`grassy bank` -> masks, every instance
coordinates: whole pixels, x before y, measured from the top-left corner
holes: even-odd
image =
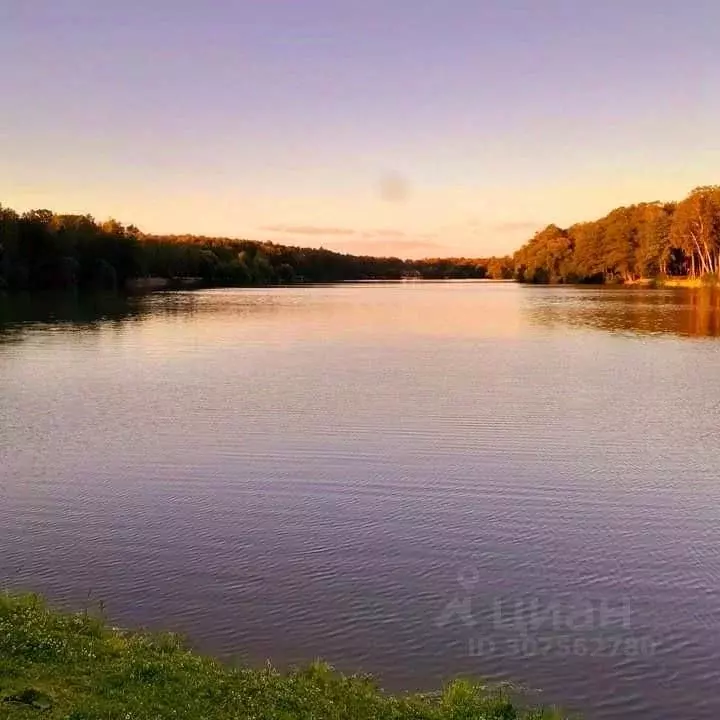
[[[518,708],[504,691],[462,681],[451,682],[440,694],[392,696],[382,693],[368,678],[342,676],[319,662],[305,669],[282,674],[273,669],[230,668],[186,650],[175,636],[126,632],[114,629],[85,613],[72,615],[53,612],[36,596],[16,596],[0,594],[0,717],[15,720],[38,718],[70,720],[134,720],[180,718],[191,720],[239,719],[268,720],[456,720],[561,718],[560,714],[550,710]]]
[[[677,277],[665,278],[658,282],[660,287],[683,288],[694,288],[713,287],[719,284],[718,278],[715,276],[708,276],[706,277]]]
[[[641,278],[621,283],[627,287],[668,288],[694,288],[715,287],[720,285],[720,278],[713,275],[698,277],[681,276],[675,277]]]

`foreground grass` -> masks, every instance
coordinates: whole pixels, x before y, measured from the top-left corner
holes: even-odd
[[[0,594],[0,717],[15,720],[38,718],[70,720],[134,720],[178,718],[197,720],[465,720],[560,719],[560,714],[540,709],[518,709],[503,690],[456,680],[438,694],[395,696],[385,695],[367,677],[339,675],[320,662],[284,675],[268,666],[262,670],[229,668],[186,650],[174,635],[121,632],[86,614],[62,614],[49,610],[38,596]]]

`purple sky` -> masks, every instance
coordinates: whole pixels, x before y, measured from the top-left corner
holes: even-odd
[[[37,207],[115,217],[149,231],[219,234],[407,256],[454,254],[477,255],[509,252],[549,221],[564,224],[601,215],[620,203],[680,197],[696,185],[720,182],[720,3],[715,0],[383,0],[122,0],[0,0],[0,203],[22,210]]]

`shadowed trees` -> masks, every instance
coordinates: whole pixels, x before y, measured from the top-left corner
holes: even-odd
[[[77,287],[106,290],[122,287],[128,279],[137,276],[140,269],[140,246],[138,238],[116,221],[109,221],[100,225],[90,215],[55,215],[49,210],[33,210],[21,215],[0,206],[0,284],[11,289],[24,290],[61,290]]]
[[[142,234],[134,225],[125,226],[113,219],[100,223],[89,215],[57,215],[48,210],[34,210],[21,215],[0,205],[0,288],[23,291],[80,289],[95,290],[123,289],[129,280],[138,278],[193,279],[206,286],[237,286],[283,284],[298,282],[334,282],[346,280],[397,279],[407,276],[431,278],[506,278],[512,275],[512,258],[475,259],[471,258],[430,259],[413,261],[392,257],[355,256],[331,251],[324,248],[305,248],[235,239],[198,236],[163,236]]]

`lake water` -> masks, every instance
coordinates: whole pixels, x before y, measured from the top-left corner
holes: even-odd
[[[513,284],[409,282],[161,294],[128,300],[0,301],[0,584],[44,592],[57,605],[78,608],[101,601],[115,624],[180,630],[202,651],[255,664],[270,658],[281,667],[322,657],[344,670],[373,672],[387,689],[431,689],[458,673],[512,680],[590,718],[718,718],[720,705],[720,299],[709,291],[521,287]]]

